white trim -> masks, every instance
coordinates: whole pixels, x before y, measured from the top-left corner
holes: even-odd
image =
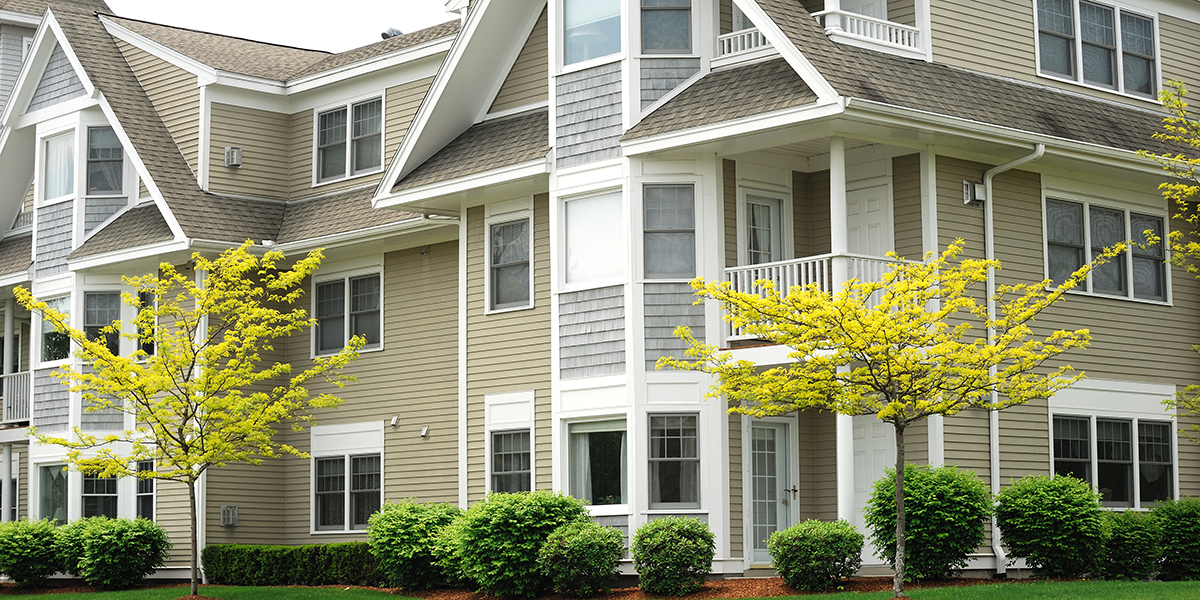
[[[468,269],[468,235],[467,220],[465,217],[459,220],[458,298],[458,349],[457,373],[458,379],[458,487],[458,507],[465,510],[468,504],[468,485],[467,436],[468,432],[467,421],[468,416],[467,351],[468,281],[467,273]]]
[[[385,274],[382,255],[376,255],[347,264],[336,265],[336,270],[327,271],[312,278],[311,314],[316,319],[318,314],[318,301],[317,286],[340,281],[343,287],[343,329],[342,344],[348,343],[351,337],[351,305],[352,297],[350,283],[352,279],[368,277],[374,275],[379,277],[379,342],[377,346],[369,347],[365,346],[359,350],[359,354],[383,351],[385,340]],[[319,324],[310,330],[310,358],[333,356],[340,352],[342,348],[325,352],[319,351]]]
[[[209,191],[209,179],[211,168],[211,134],[212,112],[212,101],[210,95],[210,89],[208,85],[201,85],[199,89],[199,125],[199,146],[197,172],[198,186],[205,191]]]
[[[546,100],[541,101],[519,106],[488,114],[483,117],[479,122],[484,122],[503,118],[511,116],[548,108],[550,103]]]
[[[669,132],[621,142],[622,155],[627,157],[678,149],[683,147],[730,138],[741,137],[745,135],[841,114],[846,110],[837,99],[825,102],[819,101],[794,108],[776,111]]]
[[[515,212],[498,213],[485,216],[484,225],[484,286],[483,315],[499,314],[517,311],[534,309],[536,303],[534,293],[535,274],[534,263],[534,213],[530,197],[529,207]],[[527,222],[528,252],[528,295],[526,303],[496,308],[492,306],[492,254],[491,250],[492,230],[494,226],[517,222],[522,221]],[[493,204],[486,207],[491,208]]]
[[[745,229],[747,222],[746,207],[748,194],[760,196],[775,202],[774,215],[775,219],[772,243],[778,245],[769,262],[788,260],[794,258],[794,237],[793,206],[791,190],[780,191],[772,189],[758,182],[744,184],[739,178],[736,188],[736,219],[737,259],[739,265],[748,265],[748,242]]]
[[[619,504],[591,505],[586,506],[591,516],[629,516],[630,538],[634,533],[632,519],[635,502],[633,496],[635,488],[634,479],[641,471],[635,467],[634,461],[635,453],[634,449],[635,439],[630,425],[632,417],[626,406],[597,408],[583,411],[561,411],[568,414],[558,417],[556,429],[560,435],[560,472],[561,490],[568,494],[572,494],[571,485],[570,432],[572,425],[609,421],[624,421],[624,428],[626,451],[625,461],[626,481],[624,502]],[[624,385],[612,389],[614,394],[624,398]],[[620,412],[613,412],[613,408],[618,408]]]
[[[550,173],[549,153],[547,157],[484,172],[417,187],[395,193],[389,191],[382,195],[376,195],[373,199],[373,208],[382,208],[399,207],[455,194],[517,181]]]
[[[11,24],[25,25],[33,27],[37,27],[41,21],[41,17],[7,10],[0,10],[0,20],[6,24],[13,23]]]
[[[310,473],[309,501],[310,509],[310,535],[347,534],[366,534],[366,529],[354,529],[352,523],[351,499],[352,487],[352,458],[368,456],[378,456],[380,460],[380,502],[382,506],[384,495],[385,463],[384,420],[366,422],[328,425],[314,425],[310,431],[311,457],[309,461]],[[342,458],[344,462],[344,521],[341,529],[318,529],[316,509],[316,463],[319,459]]]

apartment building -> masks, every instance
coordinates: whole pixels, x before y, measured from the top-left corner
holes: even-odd
[[[694,305],[688,282],[697,275],[743,287],[760,278],[835,288],[850,278],[879,277],[892,250],[913,260],[963,237],[970,255],[1003,261],[998,284],[1062,277],[1113,241],[1181,227],[1156,189],[1164,174],[1135,150],[1167,150],[1149,137],[1165,115],[1155,96],[1169,78],[1196,82],[1200,5],[1180,0],[1006,0],[984,4],[948,0],[557,0],[448,2],[461,19],[339,54],[284,47],[123,18],[81,1],[33,9],[11,0],[0,11],[28,47],[18,69],[0,53],[0,74],[15,72],[0,127],[0,274],[0,295],[21,284],[70,313],[77,327],[96,327],[133,315],[117,301],[123,274],[151,272],[161,260],[185,267],[192,252],[214,253],[248,239],[292,254],[325,247],[326,260],[307,288],[319,326],[280,345],[277,355],[298,365],[339,348],[353,334],[368,337],[341,409],[320,413],[312,429],[283,436],[313,457],[217,469],[206,475],[201,543],[305,543],[364,539],[365,518],[385,500],[409,498],[470,504],[491,491],[557,489],[588,500],[595,520],[628,531],[663,515],[704,519],[717,535],[717,574],[762,573],[769,533],[808,518],[861,521],[865,497],[894,455],[891,427],[872,418],[806,413],[771,419],[740,418],[704,395],[712,382],[700,374],[654,370],[656,359],[685,349],[671,333],[677,325],[761,365],[781,364],[787,352],[731,331],[715,304]],[[1159,402],[1200,377],[1200,286],[1187,274],[1164,266],[1162,251],[1138,250],[1095,273],[1085,286],[1038,320],[1044,328],[1091,328],[1093,345],[1068,359],[1089,378],[1047,400],[991,414],[979,410],[927,422],[908,435],[911,460],[971,468],[996,490],[1024,474],[1070,473],[1093,482],[1109,506],[1140,508],[1166,498],[1200,494],[1200,454]],[[26,442],[25,429],[105,431],[130,426],[124,416],[91,411],[50,376],[72,358],[52,332],[8,301],[5,307],[4,422],[0,479],[8,483],[0,514],[68,520],[94,514],[153,517],[171,530],[180,566],[187,554],[186,496],[178,485],[95,478],[61,470],[63,450]],[[1003,571],[1003,549],[989,544],[973,560],[974,569]]]

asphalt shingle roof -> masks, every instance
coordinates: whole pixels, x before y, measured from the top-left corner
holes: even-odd
[[[284,218],[276,240],[281,243],[309,239],[420,218],[421,214],[394,210],[375,209],[370,205],[375,188],[371,186],[323,197],[291,202],[287,206]]]
[[[511,117],[486,121],[473,125],[391,188],[395,192],[467,176],[543,158],[550,152],[549,137],[549,119],[547,110],[537,110]]]
[[[104,0],[53,0],[49,1],[43,0],[0,0],[0,10],[21,13],[41,17],[48,6],[59,7],[88,11],[111,12]]]
[[[461,23],[457,20],[448,22],[387,39],[373,44],[329,56],[323,60],[289,75],[289,80],[315,74],[417,45],[440,38],[456,35],[461,28]]]
[[[32,235],[20,235],[0,241],[0,274],[9,274],[27,271],[32,264],[32,248],[31,243]]]
[[[121,215],[111,223],[98,231],[70,254],[68,258],[73,259],[166,241],[173,239],[173,233],[155,204],[151,203],[132,208]]]

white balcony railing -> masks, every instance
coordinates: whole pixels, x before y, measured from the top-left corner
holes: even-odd
[[[757,28],[749,28],[718,36],[718,57],[724,57],[748,52],[762,48],[768,48],[772,45]]]
[[[0,376],[3,405],[3,423],[12,423],[30,420],[30,400],[31,394],[30,373],[26,371]]]
[[[765,280],[773,282],[776,290],[782,295],[786,295],[793,287],[816,283],[824,292],[833,293],[836,286],[840,287],[841,282],[834,282],[834,260],[845,260],[847,264],[847,279],[856,279],[860,281],[880,281],[893,261],[887,258],[853,254],[828,254],[792,260],[728,268],[724,271],[733,291],[763,295],[761,286],[755,286],[756,282]],[[741,331],[731,328],[728,334],[730,340],[752,339]]]
[[[813,14],[831,36],[835,38],[835,33],[851,39],[867,42],[868,47],[877,46],[882,50],[899,50],[901,54],[923,54],[919,28],[876,18],[839,10],[830,10]]]

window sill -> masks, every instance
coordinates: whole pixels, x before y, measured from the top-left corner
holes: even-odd
[[[586,505],[586,508],[592,516],[596,517],[601,516],[628,516],[633,513],[629,504],[615,504],[613,505]]]
[[[32,370],[41,370],[60,367],[69,365],[71,361],[69,358],[55,361],[38,362]]]
[[[707,515],[710,511],[706,509],[702,509],[698,507],[682,507],[677,509],[663,508],[653,508],[642,512],[643,515],[660,515],[687,514],[703,514]]]
[[[312,188],[317,188],[329,185],[350,181],[356,179],[381,174],[384,170],[383,167],[365,172],[344,177],[321,181],[313,180]]]
[[[359,355],[378,352],[381,352],[385,349],[381,343],[380,346],[371,348],[363,348],[358,351]],[[319,354],[314,354],[310,356],[310,359],[325,358],[336,356],[340,351],[336,352]]]
[[[527,305],[516,306],[494,309],[485,309],[484,314],[487,315],[494,315],[515,312],[535,309],[535,304],[531,303]]]
[[[36,207],[39,208],[64,203],[75,199],[75,194],[70,194],[72,195],[63,196],[50,199],[44,199],[36,203]]]
[[[310,530],[310,535],[363,535],[367,534],[367,529],[350,529],[348,530]]]
[[[624,52],[616,53],[572,63],[568,65],[562,65],[556,75],[560,76],[592,68],[622,61],[626,58]]]
[[[1119,296],[1081,290],[1071,290],[1066,292],[1067,295],[1096,298],[1101,299],[1108,299],[1156,306],[1173,307],[1173,302],[1169,300],[1152,300],[1123,296]]]
[[[612,278],[582,282],[566,283],[562,285],[561,289],[556,292],[556,294],[573,293],[583,291],[612,287],[625,284],[625,280],[622,276],[621,278]]]
[[[1161,108],[1162,104],[1156,97],[1152,97],[1120,91],[1116,89],[1088,83],[1058,75],[1042,72],[1039,67],[1036,73],[1038,77],[1052,81],[1069,84],[1090,90],[1102,92],[1129,99],[1138,100],[1143,102],[1156,108]]]

